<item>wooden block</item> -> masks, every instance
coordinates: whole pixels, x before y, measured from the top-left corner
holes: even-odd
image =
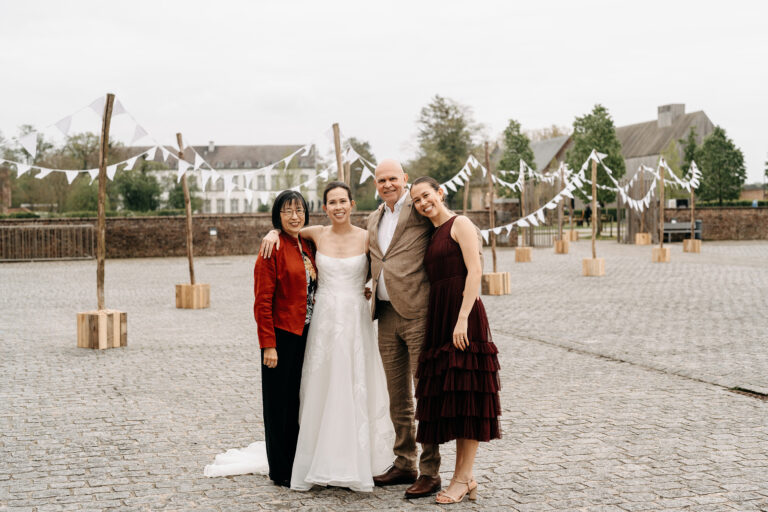
[[[573,230],[569,232],[569,240],[572,241],[578,241],[579,239],[579,232],[574,230]]]
[[[554,242],[555,254],[568,254],[569,248],[569,242],[566,238],[562,240],[555,240]]]
[[[531,262],[532,258],[532,249],[529,247],[517,247],[515,250],[515,262]]]
[[[117,348],[127,346],[127,313],[115,310],[107,309],[77,313],[77,346],[81,348],[100,349]]]
[[[583,276],[601,276],[605,275],[605,262],[604,258],[583,258]]]
[[[210,307],[210,285],[197,283],[195,284],[177,284],[175,289],[176,291],[176,307],[186,309],[200,309]]]
[[[636,233],[635,238],[635,244],[638,245],[650,245],[651,243],[651,237],[650,233]]]
[[[695,239],[684,239],[683,242],[683,251],[693,253],[701,253],[701,240]]]
[[[483,274],[481,280],[482,295],[503,295],[510,294],[511,290],[511,280],[509,272],[497,272],[495,273],[491,273]]]
[[[656,247],[652,247],[652,261],[655,263],[663,263],[671,261],[671,251],[669,247],[662,247],[664,248]]]

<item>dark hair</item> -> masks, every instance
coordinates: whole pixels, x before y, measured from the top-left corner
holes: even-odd
[[[280,193],[274,201],[272,209],[272,223],[274,228],[280,230],[282,229],[282,221],[280,212],[284,205],[294,202],[298,202],[303,208],[305,212],[304,221],[304,226],[308,225],[309,215],[307,203],[301,193],[291,190],[287,190]]]
[[[345,183],[340,181],[334,181],[327,184],[324,191],[323,196],[323,204],[326,205],[327,203],[327,198],[328,192],[334,189],[339,188],[346,190],[349,199],[352,200],[351,195],[351,190],[349,186]]]
[[[436,192],[441,188],[439,184],[435,179],[430,176],[421,176],[414,181],[411,186],[411,190],[415,185],[422,183],[426,183],[430,185]]]

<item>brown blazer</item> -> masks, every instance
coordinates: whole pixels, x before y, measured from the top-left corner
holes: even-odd
[[[423,264],[424,256],[434,228],[429,220],[421,215],[413,208],[411,197],[407,196],[401,210],[392,240],[386,252],[382,252],[378,242],[379,224],[386,205],[382,204],[369,216],[367,226],[369,234],[369,247],[371,263],[372,289],[371,314],[376,319],[376,291],[380,272],[385,270],[384,277],[391,304],[400,316],[407,319],[413,319],[426,316],[429,298],[429,282]]]

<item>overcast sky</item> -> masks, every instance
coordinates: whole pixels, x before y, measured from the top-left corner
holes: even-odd
[[[761,182],[768,151],[768,25],[768,4],[764,1],[527,1],[298,1],[67,1],[1,0],[0,5],[0,132],[13,137],[19,124],[50,125],[107,92],[114,92],[128,111],[162,143],[172,144],[179,130],[191,144],[304,144],[338,121],[344,134],[370,141],[376,157],[410,158],[415,149],[417,115],[436,93],[469,106],[490,137],[497,137],[512,117],[528,129],[570,124],[600,102],[609,109],[617,126],[655,119],[658,104],[685,103],[687,112],[703,110],[715,124],[721,125],[745,154],[749,182]],[[98,120],[87,121],[98,131]]]

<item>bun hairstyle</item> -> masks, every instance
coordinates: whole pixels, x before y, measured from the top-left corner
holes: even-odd
[[[352,201],[351,194],[351,190],[349,186],[345,183],[340,181],[334,181],[327,184],[324,190],[323,195],[323,204],[327,206],[327,196],[330,191],[337,188],[341,188],[346,190],[349,200]]]
[[[412,182],[411,188],[417,185],[422,183],[426,183],[430,185],[435,191],[439,191],[440,187],[439,183],[433,178],[430,176],[421,176]]]

